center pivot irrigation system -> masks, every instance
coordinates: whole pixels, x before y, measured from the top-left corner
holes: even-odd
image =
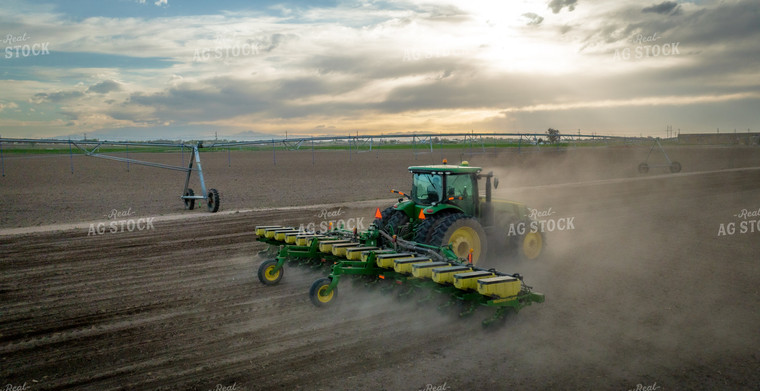
[[[220,206],[219,192],[213,188],[207,190],[201,164],[199,150],[203,148],[210,149],[226,148],[229,152],[230,148],[247,146],[272,147],[274,164],[276,164],[276,147],[297,150],[310,143],[313,153],[316,143],[334,143],[339,146],[347,147],[350,157],[351,153],[368,152],[382,143],[394,143],[403,139],[412,146],[415,158],[418,154],[431,153],[436,143],[441,147],[446,143],[455,142],[467,150],[470,155],[485,153],[486,147],[486,139],[491,138],[509,139],[516,140],[518,153],[522,145],[538,147],[539,141],[548,135],[540,133],[470,133],[372,135],[308,137],[246,141],[207,141],[205,147],[203,141],[195,143],[145,142],[46,139],[0,138],[0,170],[5,177],[5,162],[3,150],[3,144],[49,144],[68,145],[72,175],[74,171],[73,162],[74,148],[87,156],[107,159],[132,164],[187,172],[183,190],[180,197],[186,209],[191,210],[195,208],[196,201],[205,201],[208,211],[213,213],[218,211]],[[177,166],[145,161],[129,158],[129,146],[138,147],[151,147],[187,149],[193,152],[188,165]],[[625,144],[639,139],[613,136],[574,134],[556,134],[556,144],[559,149],[560,140],[567,142],[587,141],[598,142],[608,142],[612,140],[622,140]],[[125,146],[126,157],[115,156],[100,152],[101,146]],[[202,193],[198,195],[188,186],[193,171],[198,173]]]
[[[199,149],[203,148],[203,143],[199,142],[195,144],[146,142],[129,142],[86,140],[75,141],[71,140],[39,139],[0,139],[0,157],[2,157],[2,143],[41,144],[68,144],[71,169],[73,175],[73,148],[76,148],[87,156],[112,160],[127,163],[185,172],[187,173],[181,198],[187,210],[194,210],[196,200],[204,200],[210,213],[218,212],[220,205],[220,198],[218,190],[211,188],[207,191],[201,164]],[[171,148],[188,149],[192,152],[187,166],[178,166],[139,160],[127,157],[115,156],[98,152],[102,146],[125,146],[128,157],[129,146]],[[194,171],[198,173],[201,190],[201,195],[195,195],[194,191],[189,186],[191,176]],[[4,177],[4,158],[2,158],[2,169]]]

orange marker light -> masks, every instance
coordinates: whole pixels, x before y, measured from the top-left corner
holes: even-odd
[[[468,255],[468,261],[471,265],[473,262],[473,253],[474,249],[471,248]]]
[[[381,279],[385,279],[385,276],[381,275],[377,276]]]
[[[381,219],[382,217],[382,216],[381,212],[379,208],[376,209],[375,218],[377,219]]]
[[[418,218],[422,220],[426,219],[425,215],[424,214],[424,210],[421,209],[419,214]]]

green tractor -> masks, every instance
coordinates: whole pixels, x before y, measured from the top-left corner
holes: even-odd
[[[481,174],[482,168],[469,166],[466,161],[458,165],[450,165],[444,160],[442,165],[418,166],[408,167],[413,176],[413,186],[410,194],[394,190],[390,190],[402,196],[395,205],[386,209],[377,216],[374,225],[390,234],[402,239],[435,246],[449,246],[459,258],[469,260],[474,264],[486,258],[490,246],[492,251],[509,250],[516,252],[518,257],[529,260],[536,259],[541,253],[544,243],[543,237],[532,222],[528,208],[520,203],[492,199],[492,188],[498,188],[498,179],[491,173]],[[479,184],[485,179],[484,194],[480,195]]]

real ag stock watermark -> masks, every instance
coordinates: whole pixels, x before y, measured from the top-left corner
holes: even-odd
[[[735,234],[760,233],[760,207],[756,210],[742,209],[739,213],[732,215],[735,217],[742,220],[726,223],[720,223],[717,236],[730,236]]]
[[[24,384],[19,386],[15,386],[12,384],[7,384],[3,386],[0,387],[0,391],[26,391],[31,389],[28,387],[26,381]]]
[[[653,35],[635,34],[630,41],[636,46],[619,49],[615,49],[613,60],[623,60],[638,59],[654,57],[680,55],[679,46],[681,42],[654,43],[663,37],[658,35],[656,31]]]
[[[334,209],[323,209],[315,215],[315,217],[322,220],[314,221],[300,225],[299,230],[303,232],[314,232],[316,231],[325,232],[335,228],[351,230],[355,228],[360,231],[365,229],[364,221],[364,217],[340,217],[346,213],[341,207]]]
[[[238,391],[237,384],[236,382],[229,386],[225,386],[221,384],[218,384],[213,388],[207,391]]]
[[[260,54],[259,44],[251,41],[250,39],[244,41],[238,38],[237,35],[232,35],[231,38],[218,37],[212,46],[204,48],[196,48],[193,55],[193,62],[202,62],[212,60],[226,60],[235,57],[252,56]]]
[[[104,216],[110,220],[96,223],[90,223],[87,236],[104,235],[102,234],[111,233],[111,234],[136,231],[151,230],[155,229],[153,224],[155,217],[140,218],[134,219],[129,217],[135,214],[130,207],[128,210],[121,210],[113,209]]]
[[[11,45],[4,48],[4,58],[7,59],[34,56],[49,55],[49,42],[30,42],[31,36],[26,33],[20,35],[8,34],[4,36],[1,42],[6,45]]]
[[[530,223],[521,222],[519,223],[511,223],[509,227],[508,236],[515,236],[538,232],[542,233],[558,231],[575,230],[574,221],[575,217],[551,217],[557,213],[551,207],[546,210],[532,209],[528,207],[529,213]]]
[[[648,385],[638,384],[635,388],[627,390],[630,391],[653,391],[657,390],[661,388],[660,385],[659,387],[655,381],[652,385]]]
[[[423,388],[422,388],[417,391],[446,391],[452,388],[446,384],[448,383],[444,382],[443,384],[439,385],[428,384]]]
[[[470,50],[444,48],[446,49],[405,49],[402,59],[403,62],[407,62],[452,57],[464,57],[470,54]]]

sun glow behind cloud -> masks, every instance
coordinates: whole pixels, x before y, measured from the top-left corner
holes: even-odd
[[[543,131],[549,127],[573,126],[604,133],[639,133],[670,120],[681,128],[705,131],[719,127],[747,127],[758,121],[757,110],[740,111],[722,124],[702,124],[690,112],[726,121],[720,114],[727,101],[741,108],[758,101],[758,59],[752,53],[753,44],[760,36],[747,9],[759,8],[750,1],[699,4],[685,3],[644,12],[640,3],[581,0],[577,2],[517,1],[491,3],[467,1],[436,2],[406,1],[347,3],[327,7],[314,3],[282,3],[251,8],[251,4],[234,2],[225,10],[211,3],[161,4],[118,3],[119,13],[87,11],[68,3],[46,5],[18,0],[0,12],[4,36],[28,34],[32,42],[50,42],[50,56],[4,59],[0,74],[0,122],[5,136],[58,136],[85,132],[128,137],[130,129],[143,128],[195,138],[201,126],[231,137],[240,132],[283,133],[336,132],[385,133],[403,131]],[[618,58],[617,51],[635,49],[634,36],[656,34],[657,44],[679,43],[680,52],[672,56]],[[641,117],[640,108],[649,108],[654,115]]]

